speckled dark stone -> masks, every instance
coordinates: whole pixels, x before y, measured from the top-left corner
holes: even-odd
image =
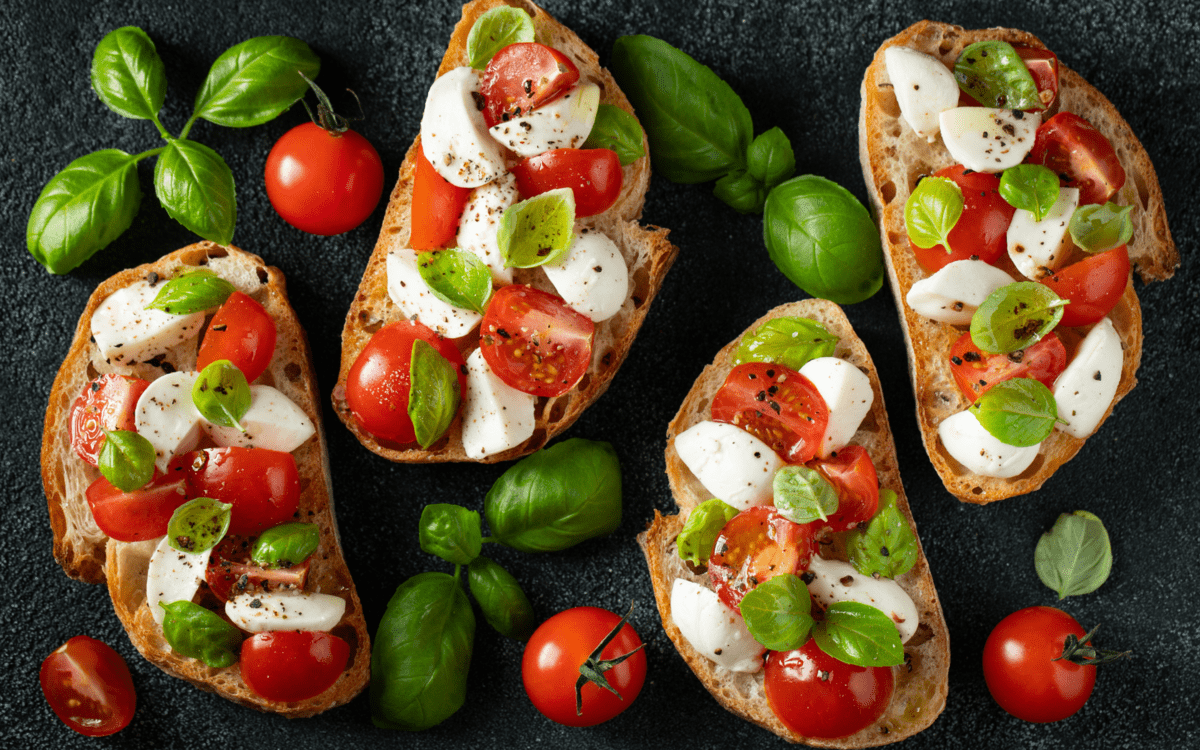
[[[568,433],[613,442],[622,460],[627,493],[620,531],[563,553],[535,556],[494,549],[495,557],[517,575],[541,617],[577,604],[622,609],[636,598],[635,625],[647,642],[649,681],[633,707],[616,721],[590,730],[567,730],[541,718],[525,697],[519,674],[520,645],[497,636],[480,621],[466,707],[438,729],[413,735],[375,730],[365,696],[315,719],[290,721],[246,710],[163,674],[136,655],[113,615],[105,589],[67,580],[54,562],[38,467],[42,417],[50,385],[87,296],[98,282],[122,267],[149,261],[196,239],[166,216],[153,197],[150,162],[140,166],[145,200],[131,230],[67,278],[50,277],[24,251],[24,225],[41,186],[72,159],[101,148],[149,149],[159,141],[151,126],[110,113],[89,89],[88,73],[93,47],[110,29],[134,23],[150,33],[170,77],[163,123],[177,133],[210,64],[222,50],[253,35],[290,34],[306,40],[322,57],[321,85],[344,107],[346,86],[358,91],[367,115],[356,127],[375,144],[392,176],[418,128],[424,97],[459,11],[455,2],[111,2],[68,4],[5,0],[0,11],[0,95],[6,115],[0,153],[3,433],[0,455],[2,640],[0,644],[0,745],[7,747],[493,748],[780,747],[781,740],[721,710],[690,673],[662,632],[635,537],[654,513],[672,508],[662,458],[664,429],[694,379],[715,352],[769,307],[804,296],[773,267],[762,245],[760,219],[736,215],[702,186],[677,186],[655,178],[645,204],[644,220],[670,228],[681,253],[626,363],[606,394]],[[773,3],[765,0],[649,3],[610,0],[546,1],[550,10],[607,59],[615,37],[633,32],[660,36],[713,67],[746,100],[759,132],[778,124],[793,141],[800,171],[825,175],[865,198],[858,160],[856,127],[861,73],[879,42],[924,16],[968,26],[1014,26],[1031,30],[1115,103],[1156,162],[1183,265],[1172,281],[1136,289],[1143,300],[1146,335],[1140,382],[1097,436],[1036,495],[985,507],[962,505],[942,488],[919,443],[901,333],[888,290],[847,311],[879,365],[907,488],[954,642],[949,701],[942,717],[905,747],[1167,748],[1193,745],[1200,734],[1195,656],[1200,578],[1195,560],[1200,387],[1195,370],[1200,309],[1194,252],[1200,227],[1196,111],[1200,15],[1186,2],[1095,2],[1085,11],[1054,2],[963,3],[950,0]],[[982,642],[999,619],[1023,606],[1056,602],[1034,573],[1033,546],[1059,513],[1079,508],[1098,513],[1111,533],[1116,557],[1111,578],[1099,591],[1064,603],[1084,625],[1102,623],[1098,645],[1134,649],[1135,660],[1104,668],[1091,701],[1077,717],[1043,727],[1013,720],[990,700],[979,667]],[[239,222],[235,242],[281,268],[313,348],[323,394],[336,379],[341,325],[384,213],[383,203],[361,228],[337,238],[311,237],[288,226],[271,210],[261,183],[264,160],[273,140],[306,117],[299,108],[264,126],[237,131],[199,122],[193,136],[222,153],[237,177]],[[413,573],[446,567],[418,550],[415,523],[426,502],[460,502],[476,509],[503,466],[395,466],[363,450],[325,406],[342,536],[372,630],[396,585]],[[36,675],[41,658],[80,632],[109,641],[128,659],[140,697],[132,726],[104,742],[85,741],[60,725],[40,695]]]

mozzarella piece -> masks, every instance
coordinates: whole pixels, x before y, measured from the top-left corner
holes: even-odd
[[[1095,325],[1079,345],[1071,362],[1055,381],[1053,390],[1059,417],[1068,425],[1056,424],[1056,428],[1078,438],[1084,438],[1092,434],[1099,425],[1114,397],[1120,381],[1123,364],[1123,352],[1120,338],[1109,318],[1105,317]]]
[[[225,613],[233,624],[243,630],[252,633],[275,631],[309,631],[328,632],[338,625],[345,611],[346,601],[338,596],[312,592],[292,591],[287,593],[240,594],[226,602]]]
[[[810,594],[824,609],[837,602],[850,601],[862,603],[879,609],[895,623],[902,642],[907,642],[915,633],[919,624],[918,610],[911,598],[892,578],[877,578],[859,573],[850,563],[837,560],[825,560],[814,554],[807,572],[813,575],[807,583]]]
[[[848,444],[871,407],[874,396],[869,378],[853,364],[835,357],[821,357],[808,361],[798,372],[813,383],[825,402],[829,414],[828,423],[818,450],[818,456],[823,458]]]
[[[599,230],[583,228],[575,233],[572,244],[565,259],[556,265],[543,265],[543,269],[558,293],[570,307],[597,323],[615,315],[625,301],[629,289],[628,272],[624,259],[615,243]]]
[[[1040,444],[1027,447],[1016,447],[1005,444],[988,432],[971,411],[963,411],[944,419],[938,427],[938,434],[943,444],[952,457],[973,473],[996,478],[1009,478],[1019,474],[1028,468],[1038,454]]]
[[[775,473],[785,465],[778,455],[763,441],[734,425],[703,420],[676,436],[674,443],[676,452],[709,493],[741,511],[752,507],[771,503],[773,498],[773,481]]]
[[[1040,114],[983,107],[958,107],[941,112],[939,119],[943,141],[954,160],[975,171],[997,173],[1021,163],[1033,146],[1035,134],[1041,120]]]
[[[1008,254],[1017,268],[1025,277],[1037,281],[1060,267],[1067,256],[1072,245],[1068,235],[1068,225],[1078,203],[1079,192],[1078,188],[1061,188],[1058,198],[1042,221],[1035,221],[1033,212],[1022,209],[1016,209],[1007,232]]]
[[[902,116],[917,134],[926,138],[931,144],[939,130],[939,116],[941,112],[956,107],[959,100],[959,87],[952,72],[940,61],[930,55],[905,47],[893,46],[884,51],[885,63]]]
[[[497,179],[472,191],[459,222],[456,241],[459,248],[471,252],[480,258],[490,269],[494,283],[501,286],[511,284],[513,280],[513,270],[505,267],[498,245],[498,228],[505,209],[517,202],[519,198],[515,175],[507,173]]]
[[[906,302],[914,311],[933,320],[954,325],[968,325],[976,309],[996,289],[1013,283],[1013,279],[1004,271],[980,260],[959,260],[946,265],[931,276],[914,283],[906,296]]]
[[[464,451],[469,459],[479,459],[517,446],[532,436],[535,426],[536,397],[513,388],[504,382],[489,369],[481,349],[475,349],[467,359],[466,391],[462,409],[462,439]]]
[[[415,250],[405,248],[389,251],[386,264],[388,295],[406,317],[414,319],[452,339],[459,338],[471,332],[478,324],[482,317],[478,312],[454,306],[436,297],[421,276],[418,267],[419,257]]]
[[[591,83],[577,83],[557,98],[533,110],[527,114],[497,124],[489,130],[493,138],[522,157],[531,157],[551,149],[578,148],[585,142],[592,129],[600,101],[599,86]]]
[[[671,594],[671,618],[695,651],[729,671],[754,673],[762,669],[765,649],[749,632],[740,613],[726,606],[714,591],[687,579],[675,578]]]
[[[156,466],[160,471],[165,472],[172,457],[189,451],[196,447],[201,434],[201,425],[206,421],[194,405],[191,392],[198,373],[181,371],[165,375],[151,382],[138,401],[135,414],[136,431],[154,446],[156,454]]]
[[[435,80],[428,93],[422,118],[420,130],[423,151],[426,158],[442,178],[459,187],[473,188],[490,182],[506,172],[504,159],[500,146],[487,134],[487,126],[482,114],[482,97],[479,93],[481,72],[468,67],[460,67],[446,73]]]
[[[264,449],[291,453],[316,433],[315,427],[303,410],[277,389],[263,385],[250,386],[252,399],[250,408],[239,421],[245,432],[240,431],[235,427],[218,425],[205,420],[203,427],[218,446],[235,446]]]
[[[165,610],[159,604],[169,604],[179,601],[191,601],[205,578],[205,573],[212,549],[193,554],[175,549],[169,545],[169,537],[164,536],[151,556],[147,570],[146,597],[154,621],[161,626],[165,618]]]
[[[143,280],[115,292],[101,303],[91,319],[91,334],[103,358],[112,365],[130,366],[165,352],[171,347],[196,336],[204,324],[205,312],[198,312],[188,315],[177,315],[145,307],[155,300],[160,288]]]

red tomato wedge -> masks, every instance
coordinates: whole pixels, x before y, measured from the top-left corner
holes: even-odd
[[[494,374],[511,387],[536,396],[558,396],[570,390],[585,374],[592,359],[592,347],[595,325],[592,320],[572,309],[558,296],[525,285],[509,285],[497,290],[490,301],[481,324],[480,347],[484,359]]]
[[[758,437],[789,463],[804,463],[815,456],[828,423],[828,408],[816,387],[806,378],[795,371],[777,364],[753,362],[735,366],[712,401],[712,417],[714,421],[732,424]]]
[[[1066,368],[1067,362],[1066,348],[1056,334],[1052,332],[1030,347],[1006,354],[1002,353],[992,354],[984,353],[975,346],[969,332],[965,332],[952,346],[950,355],[951,369],[960,390],[972,403],[981,395],[998,383],[1015,378],[1032,378],[1051,388],[1058,376]]]
[[[238,594],[259,591],[275,591],[283,586],[303,590],[310,567],[310,559],[287,568],[269,569],[251,563],[251,544],[248,538],[227,535],[214,549],[210,556],[205,576],[209,588],[218,599],[225,603]]]
[[[243,641],[240,654],[241,676],[251,690],[265,699],[281,702],[293,702],[315,697],[331,687],[345,670],[351,649],[345,640],[326,632],[296,631],[276,631],[259,633]]]
[[[1055,53],[1047,49],[1018,44],[1012,45],[1018,55],[1022,58],[1036,85],[1043,105],[1048,108],[1052,106],[1057,97],[1059,89],[1059,62]]]
[[[1123,245],[1072,264],[1042,279],[1041,283],[1049,287],[1062,298],[1070,300],[1059,325],[1067,327],[1085,326],[1098,322],[1110,312],[1121,298],[1128,283],[1131,270],[1127,247]]]
[[[566,56],[551,47],[532,42],[511,44],[496,53],[486,67],[481,80],[480,91],[485,101],[483,113],[488,128],[524,114],[554,99],[579,80],[579,70]]]
[[[835,532],[848,530],[861,522],[869,521],[878,510],[879,488],[877,473],[869,454],[862,446],[850,445],[837,451],[828,458],[813,460],[806,465],[815,469],[830,482],[837,492],[839,501],[837,511],[829,517],[828,526]]]
[[[216,360],[229,360],[242,372],[248,382],[253,382],[265,371],[271,360],[275,347],[277,333],[274,321],[261,304],[242,292],[235,290],[218,310],[207,329],[200,347],[196,369],[201,370]]]
[[[773,506],[757,506],[738,514],[723,527],[714,544],[708,567],[708,573],[718,596],[730,607],[737,609],[744,595],[761,583],[777,575],[799,572],[807,568],[816,548],[814,530],[810,524],[802,526],[787,519],[777,512]]]
[[[144,379],[113,374],[106,374],[88,383],[73,404],[69,420],[71,444],[78,456],[92,466],[98,466],[98,457],[104,441],[104,431],[121,430],[136,431],[136,406],[139,398],[150,384]]]
[[[136,693],[128,667],[121,656],[107,644],[81,634],[70,639],[46,658],[40,667],[39,680],[46,699],[53,711],[68,727],[82,735],[94,737],[110,735],[128,726],[136,710]]]
[[[1025,162],[1045,165],[1060,176],[1064,186],[1080,189],[1079,205],[1107,203],[1125,183],[1126,175],[1110,141],[1085,119],[1069,112],[1061,112],[1045,122],[1038,128],[1034,144]]]
[[[602,213],[614,204],[621,191],[623,175],[619,159],[616,153],[608,149],[568,149],[551,150],[524,160],[512,168],[521,198],[526,199],[559,188],[572,188],[575,200],[577,217],[586,217]]]
[[[422,148],[418,148],[416,154],[416,166],[413,180],[410,245],[415,251],[430,250],[446,247],[454,243],[460,218],[468,201],[471,190],[453,185],[440,176],[425,156]]]
[[[298,508],[301,489],[299,476],[294,457],[289,453],[264,449],[227,447],[200,450],[188,454],[187,479],[189,497],[208,497],[233,505],[229,534],[252,535],[292,519]]]
[[[179,457],[170,464],[166,474],[158,473],[145,487],[129,492],[120,490],[103,477],[98,478],[86,489],[86,498],[97,525],[107,536],[125,542],[136,542],[164,536],[167,532],[168,524],[174,511],[188,499],[185,468],[187,457]]]
[[[1016,209],[1005,201],[998,192],[1000,181],[999,175],[968,171],[960,164],[937,171],[934,176],[950,179],[962,189],[964,209],[948,238],[953,252],[947,252],[944,246],[940,244],[926,250],[909,242],[920,266],[932,274],[951,262],[973,258],[992,263],[1007,251],[1007,231]]]
[[[871,725],[886,711],[894,690],[894,679],[891,667],[860,667],[846,664],[822,652],[813,638],[799,649],[786,652],[771,652],[766,660],[764,688],[768,702],[776,716],[791,730],[807,737],[832,738],[849,736]]]

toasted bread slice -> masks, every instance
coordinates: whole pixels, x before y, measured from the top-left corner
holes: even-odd
[[[352,699],[365,687],[369,675],[370,645],[362,608],[343,557],[334,513],[325,435],[321,424],[317,385],[306,337],[287,299],[284,275],[277,269],[266,265],[261,258],[232,247],[202,241],[176,251],[155,262],[124,271],[102,282],[89,299],[67,356],[55,380],[47,410],[42,450],[42,473],[54,535],[55,556],[69,576],[96,584],[107,580],[116,611],[138,651],[163,670],[244,705],[293,717],[309,716]],[[274,386],[299,406],[317,428],[317,434],[294,452],[302,490],[299,507],[300,519],[319,525],[322,544],[313,557],[308,580],[310,590],[342,596],[347,602],[344,618],[334,633],[351,644],[351,658],[346,672],[326,692],[305,702],[277,704],[253,694],[241,679],[238,665],[219,670],[172,652],[145,604],[147,565],[158,540],[129,544],[108,539],[94,523],[84,492],[100,473],[77,457],[70,445],[68,425],[72,403],[89,381],[113,370],[90,339],[91,318],[101,303],[114,292],[153,273],[167,279],[184,267],[206,266],[263,305],[277,325],[277,344],[267,371],[254,383]],[[121,371],[152,380],[170,370],[190,370],[196,365],[197,346],[194,338],[169,351],[159,364],[142,363]]]
[[[904,206],[919,177],[955,163],[939,137],[932,145],[916,134],[902,117],[888,77],[883,51],[892,46],[904,46],[932,55],[952,67],[964,47],[977,41],[996,40],[1046,47],[1028,32],[1001,28],[968,31],[958,27],[923,20],[882,44],[864,75],[859,123],[860,157],[869,197],[880,229],[890,283],[906,338],[918,420],[926,450],[947,489],[961,500],[981,504],[1032,492],[1079,451],[1085,441],[1057,430],[1043,442],[1040,453],[1026,472],[1010,479],[999,479],[971,473],[951,457],[939,440],[937,428],[941,421],[971,405],[954,383],[948,352],[963,330],[921,316],[905,304],[905,296],[914,283],[927,276],[910,249],[904,222]],[[1128,125],[1104,96],[1060,62],[1060,89],[1056,110],[1073,112],[1085,118],[1110,140],[1127,175],[1126,183],[1113,200],[1133,207],[1134,236],[1128,247],[1131,262],[1145,282],[1170,278],[1180,259],[1168,227],[1161,189],[1148,155]],[[1110,316],[1124,346],[1124,363],[1119,387],[1104,420],[1112,413],[1112,406],[1133,388],[1141,355],[1142,337],[1141,311],[1131,277],[1123,296]],[[995,264],[1017,279],[1022,277],[1006,254]]]
[[[720,704],[728,710],[791,741],[828,748],[863,748],[898,742],[928,727],[944,708],[948,690],[949,636],[927,561],[918,539],[919,556],[915,567],[895,580],[915,602],[921,621],[918,631],[905,645],[906,665],[894,668],[895,692],[886,713],[873,725],[849,737],[830,740],[803,737],[787,729],[773,713],[765,697],[762,674],[730,673],[695,651],[676,626],[671,615],[671,587],[676,577],[706,584],[707,574],[694,574],[677,553],[675,542],[690,509],[712,497],[679,457],[674,446],[675,437],[693,425],[710,418],[712,399],[732,369],[738,339],[723,348],[697,379],[667,430],[666,466],[673,495],[681,513],[669,517],[657,514],[650,528],[638,537],[649,566],[658,609],[667,633],[691,669]],[[838,305],[825,300],[811,299],[775,308],[747,328],[747,334],[776,316],[801,316],[821,323],[840,339],[834,355],[857,366],[870,378],[875,401],[850,443],[867,449],[878,474],[880,486],[897,492],[897,506],[916,532],[899,474],[896,453],[877,372],[866,349]],[[846,558],[836,547],[822,549],[821,556]]]
[[[627,354],[677,252],[664,229],[638,225],[650,174],[648,147],[643,133],[643,146],[648,153],[623,169],[622,190],[615,204],[603,214],[584,220],[590,227],[600,230],[617,244],[628,267],[630,283],[627,297],[617,315],[596,324],[591,367],[573,389],[562,396],[537,398],[534,434],[520,446],[479,459],[486,463],[510,460],[534,452],[572,424],[588,406],[603,394]],[[468,461],[461,440],[461,420],[456,419],[446,436],[427,450],[383,442],[361,429],[344,400],[347,375],[356,358],[379,327],[405,318],[387,295],[386,259],[391,250],[409,247],[412,190],[419,136],[407,153],[390,200],[377,245],[373,251],[343,328],[341,368],[333,396],[334,410],[364,446],[382,457],[399,462]],[[437,75],[468,64],[466,41],[472,25],[485,11],[506,4],[526,10],[533,19],[538,41],[553,47],[574,61],[582,76],[601,87],[601,101],[633,113],[632,107],[608,71],[600,67],[598,56],[573,33],[535,4],[522,0],[476,0],[464,6]],[[553,293],[554,289],[541,270],[515,268],[514,283],[531,285]],[[474,332],[458,340],[465,358],[477,345]]]

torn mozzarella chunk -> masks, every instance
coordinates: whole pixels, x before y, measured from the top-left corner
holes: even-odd
[[[192,389],[197,376],[197,372],[173,372],[152,381],[139,398],[135,414],[136,432],[150,442],[156,453],[156,468],[165,473],[172,457],[189,451],[196,447],[202,431],[201,426],[206,420],[195,407],[192,396]]]
[[[600,100],[599,86],[591,83],[577,83],[560,96],[524,115],[497,124],[489,130],[493,138],[522,157],[531,157],[552,149],[579,148],[587,139],[593,127]]]
[[[245,433],[232,426],[223,426],[204,421],[204,429],[220,447],[235,446],[264,449],[291,453],[316,433],[315,427],[303,410],[277,389],[263,385],[252,385],[250,389],[252,398],[250,408],[239,421]]]
[[[414,319],[452,339],[459,338],[471,332],[483,317],[478,312],[454,306],[436,297],[419,273],[420,257],[416,251],[406,248],[389,251],[386,264],[388,295],[406,317]]]
[[[190,338],[196,337],[204,323],[205,312],[198,312],[186,315],[177,315],[155,309],[146,309],[161,289],[161,285],[152,285],[144,280],[115,292],[102,302],[91,318],[91,333],[102,358],[114,366],[130,366],[149,359]]]
[[[475,349],[467,359],[466,392],[463,399],[462,416],[462,439],[464,451],[469,459],[479,459],[519,445],[532,436],[535,426],[536,397],[513,388],[505,383],[491,371],[483,357],[482,349]]]
[[[885,63],[902,116],[916,133],[932,143],[939,130],[939,116],[941,112],[956,107],[959,100],[959,87],[952,72],[938,59],[916,50],[899,46],[886,48],[884,55]]]
[[[1055,381],[1053,391],[1059,416],[1067,425],[1055,424],[1057,428],[1077,438],[1084,438],[1092,434],[1099,425],[1113,400],[1120,381],[1123,367],[1123,351],[1120,337],[1109,318],[1105,317],[1094,326],[1080,343],[1071,362]]]
[[[468,67],[460,67],[447,72],[436,79],[428,93],[420,126],[421,146],[426,158],[442,178],[458,187],[471,188],[486,184],[505,173],[505,164],[501,148],[488,134],[485,120],[477,101],[483,101],[479,88],[481,72]]]
[[[615,243],[599,230],[584,228],[576,231],[567,256],[557,265],[543,265],[543,269],[558,293],[571,308],[597,322],[603,321],[615,315],[625,301],[629,289],[628,271],[624,259]]]
[[[740,613],[726,606],[714,591],[687,579],[675,578],[671,594],[671,618],[688,642],[697,652],[725,669],[736,672],[757,672],[762,668],[765,649],[749,632]]]
[[[1032,212],[1022,209],[1016,209],[1007,232],[1007,246],[1009,256],[1022,275],[1036,281],[1041,279],[1060,267],[1068,255],[1072,244],[1068,234],[1069,222],[1078,203],[1079,192],[1078,188],[1061,188],[1056,201],[1042,221],[1036,221]]]
[[[941,112],[939,119],[942,138],[953,159],[968,169],[980,172],[997,173],[1021,163],[1032,148],[1036,131],[1040,123],[1040,114],[983,107],[957,107]]]
[[[190,553],[178,550],[169,545],[169,537],[163,536],[151,557],[147,567],[146,598],[154,621],[161,626],[165,618],[165,611],[160,604],[169,604],[179,601],[191,601],[199,589],[201,583],[204,579],[212,548],[201,553]]]
[[[948,264],[932,275],[913,284],[906,296],[906,303],[917,313],[934,320],[955,325],[969,325],[973,314],[978,307],[996,289],[1013,283],[1013,279],[1004,271],[980,260],[960,260]]]
[[[818,450],[818,456],[823,458],[848,444],[871,407],[874,396],[869,377],[852,364],[835,357],[821,357],[809,361],[798,371],[816,387],[828,409],[828,422]]]
[[[815,600],[826,609],[835,602],[852,601],[868,605],[880,610],[895,623],[902,642],[906,642],[914,635],[919,624],[919,615],[915,604],[907,593],[893,579],[860,574],[850,563],[837,560],[825,560],[814,554],[807,572],[813,575],[807,583],[808,589]]]
[[[676,436],[674,446],[679,456],[708,492],[739,510],[746,510],[752,507],[771,503],[773,496],[773,481],[776,471],[785,465],[778,455],[765,443],[753,435],[731,424],[702,421]]]
[[[252,633],[275,631],[306,631],[327,632],[335,628],[342,618],[347,603],[339,596],[312,592],[292,591],[284,593],[242,593],[226,602],[225,613],[232,623],[240,629]]]
[[[511,284],[513,280],[512,268],[506,268],[498,246],[498,228],[505,209],[519,201],[515,175],[507,172],[499,178],[472,191],[460,219],[456,240],[459,249],[471,252],[488,265],[494,283],[501,286]]]
[[[943,445],[952,457],[973,473],[996,478],[1009,478],[1018,475],[1027,469],[1037,456],[1040,444],[1027,447],[1016,447],[1005,444],[988,432],[971,411],[966,410],[945,418],[938,427],[938,433]]]

